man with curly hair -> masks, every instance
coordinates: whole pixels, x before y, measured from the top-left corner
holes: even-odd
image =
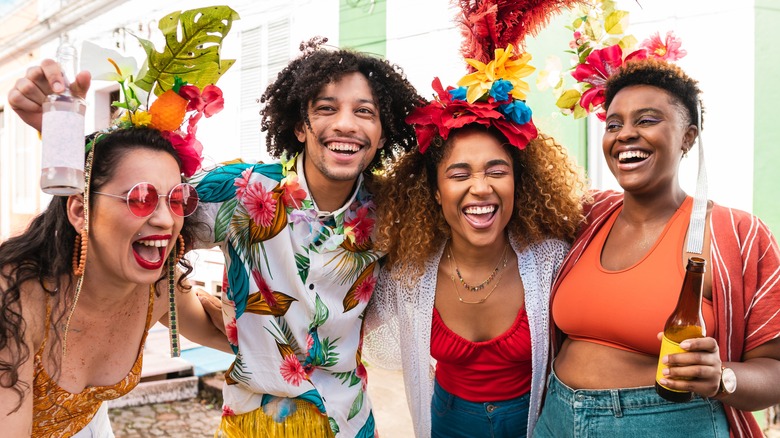
[[[199,247],[220,246],[225,255],[227,283],[221,306],[227,333],[237,357],[226,374],[222,422],[218,434],[227,437],[374,437],[375,423],[366,393],[366,371],[361,363],[362,315],[375,286],[377,261],[382,254],[373,249],[374,203],[369,189],[373,173],[400,151],[409,151],[416,143],[414,129],[403,121],[421,99],[398,66],[351,50],[327,50],[320,45],[327,40],[315,39],[301,45],[302,55],[290,62],[263,94],[262,129],[267,131],[267,148],[280,162],[268,164],[230,163],[192,177],[201,199],[199,218],[211,226],[198,235]],[[56,64],[45,63],[18,82],[11,106],[28,122],[39,129],[40,100],[60,78]],[[76,86],[78,95],[89,86],[88,80],[82,76]]]

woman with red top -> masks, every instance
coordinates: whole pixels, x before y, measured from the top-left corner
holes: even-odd
[[[694,437],[763,436],[751,412],[780,402],[780,386],[766,383],[780,381],[780,283],[780,251],[769,229],[755,216],[708,202],[701,255],[706,261],[702,314],[706,323],[706,337],[686,340],[679,345],[688,352],[663,356],[662,378],[659,383],[674,390],[694,392],[694,399],[686,403],[667,402],[655,393],[654,386],[660,348],[659,335],[678,298],[686,260],[693,255],[685,245],[693,202],[678,182],[678,165],[699,135],[699,89],[696,82],[675,65],[658,59],[630,60],[608,79],[605,92],[606,126],[603,142],[604,159],[624,191],[595,193],[593,203],[586,207],[586,220],[555,282],[551,308],[557,336],[555,358],[543,409],[534,437],[578,436],[582,430],[593,436],[637,436]]]
[[[548,357],[548,302],[553,276],[563,258],[580,218],[579,200],[584,186],[562,147],[546,135],[538,135],[523,97],[521,76],[531,55],[515,52],[511,45],[495,51],[496,58],[516,68],[501,70],[505,76],[493,82],[484,96],[472,90],[485,84],[443,89],[438,79],[433,82],[438,99],[413,111],[406,121],[415,126],[420,145],[419,150],[405,155],[393,168],[378,195],[376,247],[388,252],[366,319],[365,353],[373,365],[397,365],[400,357],[416,437],[518,437],[532,431],[539,411]]]

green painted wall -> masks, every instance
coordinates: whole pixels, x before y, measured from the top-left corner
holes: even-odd
[[[339,5],[340,12],[339,17],[339,46],[343,48],[351,48],[362,52],[374,54],[381,57],[386,57],[386,0],[340,0]]]
[[[552,136],[561,144],[567,148],[578,164],[587,169],[587,126],[584,118],[576,120],[571,116],[563,116],[555,104],[555,97],[550,89],[541,91],[537,88],[536,83],[538,74],[534,73],[528,79],[531,90],[528,96],[527,102],[533,111],[533,120],[540,131]],[[532,54],[531,64],[539,70],[545,67],[546,59],[551,56],[556,56],[561,59],[562,68],[568,68],[572,54],[564,52],[569,48],[572,32],[564,27],[570,25],[572,20],[570,12],[564,12],[552,20],[538,36],[527,38],[527,51]],[[575,82],[567,71],[565,76],[569,86]]]
[[[780,189],[780,174],[777,170],[780,166],[780,127],[776,119],[777,102],[780,102],[780,87],[777,86],[780,69],[780,59],[777,55],[777,42],[780,38],[780,27],[776,25],[780,20],[780,6],[776,0],[756,0],[755,21],[756,25],[755,38],[755,101],[754,105],[755,119],[754,134],[755,138],[754,153],[753,212],[768,224],[771,230],[777,235],[780,231],[780,202],[778,202],[778,189]]]

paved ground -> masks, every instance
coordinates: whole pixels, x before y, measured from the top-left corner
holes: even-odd
[[[203,390],[200,397],[190,400],[111,409],[109,413],[116,438],[135,438],[162,437],[181,438],[212,437],[220,421],[221,404]],[[413,436],[401,374],[377,368],[369,368],[369,394],[373,403],[377,426],[382,438],[407,438]]]
[[[116,438],[133,438],[164,437],[179,438],[212,437],[219,422],[220,406],[202,397],[190,400],[115,409],[109,410]],[[400,374],[372,368],[369,372],[369,391],[374,404],[378,428],[382,438],[408,438],[413,436]],[[780,423],[766,431],[766,438],[780,438]]]
[[[221,410],[220,394],[221,394],[219,373],[214,379],[200,379],[206,389],[200,391],[199,397],[181,401],[148,404],[140,406],[110,409],[109,413],[115,434],[117,438],[140,438],[155,437],[188,438],[213,437],[220,420]],[[412,425],[406,403],[406,398],[401,373],[368,366],[369,381],[368,386],[369,395],[372,401],[378,430],[382,438],[413,438]],[[154,376],[163,369],[175,370],[180,365],[181,359],[174,360],[170,359],[168,349],[167,329],[163,329],[150,331],[144,354],[144,372]],[[780,438],[780,423],[775,423],[766,433],[768,438]],[[765,413],[756,416],[759,422],[765,428],[768,424]],[[175,390],[164,390],[165,394],[172,395]],[[188,396],[197,392],[193,386]]]

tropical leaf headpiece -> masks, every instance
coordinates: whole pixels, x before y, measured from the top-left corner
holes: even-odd
[[[169,140],[177,152],[182,163],[182,173],[187,177],[191,176],[200,168],[202,161],[202,144],[195,138],[197,122],[204,116],[209,117],[223,110],[224,102],[221,89],[214,84],[236,61],[220,59],[220,51],[223,40],[230,30],[233,21],[239,19],[239,14],[228,6],[214,6],[171,13],[161,19],[158,25],[165,38],[165,45],[162,51],[157,51],[151,41],[137,38],[148,56],[139,72],[135,59],[87,42],[83,43],[81,68],[92,73],[93,79],[117,81],[124,99],[112,105],[125,110],[114,122],[112,129],[134,126],[146,126],[160,130],[165,138]]]

